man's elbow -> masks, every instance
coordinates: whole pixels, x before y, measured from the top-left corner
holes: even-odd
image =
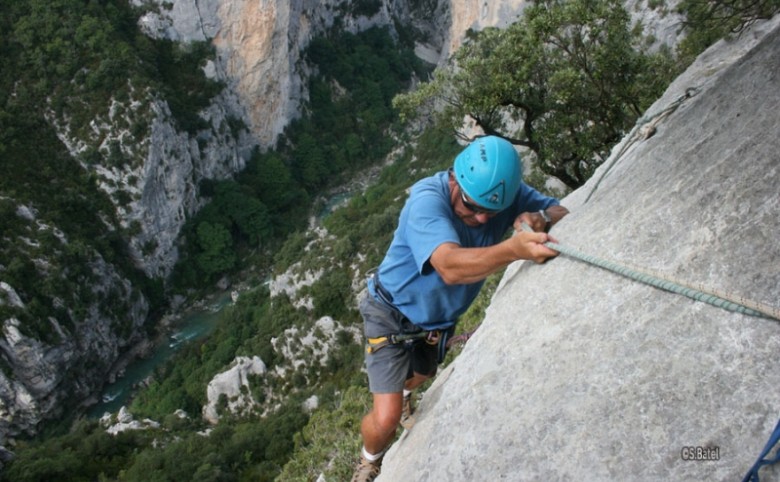
[[[433,268],[445,284],[449,285],[460,284],[462,280],[458,270],[455,253],[459,247],[452,243],[445,243],[440,246],[434,251],[429,260],[430,267]]]
[[[453,285],[460,284],[460,280],[459,278],[447,273],[439,273],[441,278],[447,286],[448,285]]]
[[[441,269],[437,268],[436,270],[440,277],[446,285],[451,285],[462,284],[463,280],[461,276],[455,270],[443,268]]]

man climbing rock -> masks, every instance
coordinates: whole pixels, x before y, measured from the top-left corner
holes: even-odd
[[[442,358],[447,337],[453,332],[456,321],[475,299],[486,277],[516,260],[525,259],[540,263],[558,254],[543,244],[551,239],[546,231],[569,212],[556,199],[545,196],[522,182],[522,163],[512,144],[498,137],[488,136],[476,139],[457,156],[452,168],[419,181],[414,185],[403,209],[391,244],[378,270],[368,279],[368,295],[359,302],[367,341],[366,362],[374,408],[362,419],[361,431],[363,443],[360,460],[353,477],[352,482],[373,481],[380,473],[383,454],[394,437],[399,423],[408,430],[413,424],[412,390],[434,375]],[[521,231],[521,223],[527,223],[535,232]],[[516,232],[512,237],[504,238],[513,225]]]

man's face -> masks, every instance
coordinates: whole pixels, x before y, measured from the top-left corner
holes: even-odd
[[[457,216],[467,225],[471,227],[475,227],[487,223],[489,219],[499,213],[496,211],[489,211],[480,207],[462,191],[459,185],[455,183],[457,192],[454,198],[453,208]]]

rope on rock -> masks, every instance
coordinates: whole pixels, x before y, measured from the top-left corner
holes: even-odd
[[[651,271],[638,269],[582,253],[570,247],[553,242],[545,242],[545,246],[567,256],[608,270],[629,278],[664,290],[683,295],[695,300],[704,302],[717,307],[752,316],[758,316],[780,320],[780,308],[761,303],[742,297],[734,297],[724,293],[701,286],[694,288],[678,281]],[[742,482],[759,482],[759,471],[761,467],[775,464],[780,462],[780,447],[772,457],[769,452],[780,443],[780,420],[779,420],[766,445],[756,461],[745,476]],[[522,228],[526,231],[532,231],[528,225],[523,223]]]
[[[644,140],[653,136],[656,131],[656,127],[662,120],[675,111],[686,101],[698,94],[700,89],[697,87],[688,87],[685,92],[663,109],[657,113],[651,116],[646,115],[639,119],[630,133],[626,136],[627,140],[623,144],[617,154],[611,156],[612,159],[599,178],[583,203],[587,203],[598,188],[601,182],[615,165],[623,156],[629,148],[635,144],[637,140]]]
[[[701,301],[720,308],[752,316],[765,317],[780,320],[780,308],[761,303],[742,297],[736,297],[701,286],[694,288],[685,283],[670,279],[669,277],[603,259],[580,252],[570,247],[552,242],[546,242],[545,246],[567,256],[608,270],[629,278],[655,287],[660,289],[685,296],[697,301]],[[523,224],[523,230],[532,231],[528,225]]]

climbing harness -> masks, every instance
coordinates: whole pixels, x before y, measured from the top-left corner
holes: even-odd
[[[386,346],[413,342],[424,339],[429,345],[438,345],[437,352],[437,361],[440,365],[444,360],[446,354],[450,347],[456,344],[465,344],[476,330],[454,336],[454,326],[446,330],[421,331],[412,333],[406,333],[390,334],[373,338],[368,338],[366,348],[366,352],[370,354],[375,352]],[[380,282],[376,268],[372,268],[367,273],[368,278],[373,280],[376,293],[379,299],[387,306],[395,310],[398,310],[393,304],[393,297]]]
[[[756,461],[746,475],[742,482],[759,482],[759,477],[758,472],[760,468],[766,465],[771,465],[780,462],[780,447],[775,453],[774,458],[767,458],[772,448],[780,442],[780,419],[778,422],[766,445]]]
[[[749,315],[765,317],[780,320],[780,308],[771,306],[741,297],[737,298],[724,293],[701,286],[695,288],[683,283],[658,274],[606,260],[582,253],[570,247],[549,241],[543,245],[562,254],[616,273],[637,281],[702,302],[731,311]],[[522,228],[526,231],[533,231],[527,224],[523,223]]]
[[[428,345],[437,345],[437,363],[442,363],[449,347],[448,341],[454,329],[454,327],[446,330],[425,330],[407,333],[388,334],[383,336],[367,339],[366,352],[370,354],[374,353],[384,347],[391,345],[406,344],[410,345],[420,340],[424,340]],[[392,296],[381,283],[375,269],[369,272],[369,278],[373,279],[375,291],[380,300],[387,306],[393,310],[398,311],[394,305]]]
[[[598,188],[600,184],[614,166],[635,143],[639,140],[645,140],[651,137],[655,134],[657,125],[665,118],[675,111],[686,101],[699,93],[699,87],[689,87],[683,94],[661,111],[651,116],[644,116],[638,120],[631,132],[626,136],[626,140],[623,144],[618,153],[611,156],[612,159],[599,178],[583,203],[587,203]]]
[[[407,343],[411,344],[420,340],[424,340],[427,344],[437,346],[437,363],[441,364],[444,361],[447,351],[455,341],[465,343],[469,335],[464,339],[462,335],[456,340],[450,336],[453,328],[446,330],[442,330],[422,331],[414,333],[409,333],[391,334],[374,338],[368,338],[366,348],[366,352],[370,354],[374,353],[387,346]]]
[[[439,344],[440,333],[437,329],[433,331],[423,331],[412,333],[389,334],[384,336],[373,338],[368,338],[366,350],[367,353],[374,353],[384,347],[391,345],[395,345],[419,340],[423,340],[427,343],[433,345]]]

